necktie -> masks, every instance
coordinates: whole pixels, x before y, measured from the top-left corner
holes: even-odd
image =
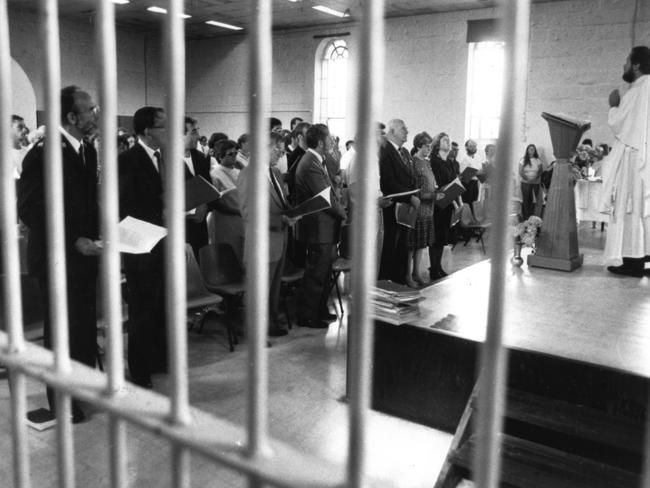
[[[162,158],[160,151],[156,151],[154,152],[154,156],[156,159],[158,168],[157,168],[162,180],[164,177],[164,170]]]
[[[82,160],[84,166],[86,165],[85,150],[85,146],[83,142],[80,145],[79,150],[79,154]]]

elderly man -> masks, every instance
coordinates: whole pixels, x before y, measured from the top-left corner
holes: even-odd
[[[64,227],[61,231],[65,239],[69,341],[70,357],[91,367],[95,366],[97,357],[96,286],[98,267],[98,257],[101,253],[101,247],[96,241],[99,236],[99,228],[97,194],[97,153],[92,145],[84,143],[84,139],[97,131],[97,107],[90,95],[77,86],[69,86],[61,90],[61,143],[64,189],[63,199],[64,211]],[[18,215],[30,230],[27,254],[29,273],[38,280],[44,313],[44,346],[49,349],[52,345],[51,312],[49,305],[48,266],[48,252],[50,245],[46,236],[47,204],[44,193],[44,165],[47,164],[44,143],[40,142],[26,154],[23,164],[23,171],[18,184]],[[76,401],[72,403],[73,422],[81,422],[86,416]],[[54,413],[54,393],[48,388],[47,393],[50,409]]]
[[[413,173],[411,157],[409,153],[403,146],[407,139],[408,131],[404,121],[397,119],[393,119],[388,122],[386,135],[380,146],[379,152],[380,186],[381,191],[385,196],[410,191],[416,189],[416,183]],[[384,240],[380,263],[379,278],[391,280],[397,283],[404,284],[406,279],[408,254],[407,242],[408,228],[397,223],[395,213],[395,202],[408,203],[411,207],[419,208],[420,201],[415,195],[395,197],[389,206],[383,208]]]
[[[605,248],[605,260],[623,260],[621,265],[608,267],[608,272],[635,277],[642,277],[644,273],[644,261],[650,261],[650,154],[647,149],[650,138],[650,50],[647,46],[638,46],[633,48],[624,65],[623,80],[630,84],[630,89],[621,97],[617,89],[611,92],[609,99],[610,108],[608,122],[615,136],[615,142],[611,152],[603,163],[603,191],[599,209],[610,214],[610,220]]]

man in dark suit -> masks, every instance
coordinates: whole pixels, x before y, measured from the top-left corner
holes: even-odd
[[[166,331],[164,289],[164,238],[147,254],[124,254],[123,259],[127,283],[129,312],[128,343],[128,362],[131,381],[140,386],[152,388],[151,373],[166,371]],[[134,146],[119,156],[120,178],[119,182],[120,214],[121,218],[129,216],[160,226],[164,226],[163,211],[163,194],[164,162],[160,149],[166,139],[166,115],[163,109],[154,107],[143,107],[136,111],[133,118],[133,124],[138,140]]]
[[[184,157],[185,171],[185,181],[191,179],[198,175],[204,178],[207,182],[211,182],[210,171],[210,163],[202,152],[196,149],[199,137],[200,137],[198,123],[196,120],[190,117],[185,117],[184,128],[184,143],[185,153]],[[191,245],[197,262],[199,261],[199,250],[204,246],[208,244],[208,233],[206,219],[208,208],[208,204],[202,204],[197,207],[189,211],[186,216],[186,242]]]
[[[298,204],[316,195],[329,186],[331,207],[322,211],[305,216],[298,225],[298,239],[307,244],[307,254],[300,306],[297,312],[299,325],[314,328],[328,328],[328,321],[337,318],[328,312],[327,303],[329,293],[334,245],[338,242],[341,222],[347,217],[334,192],[325,164],[324,154],[331,149],[332,142],[327,125],[315,124],[308,129],[306,135],[307,151],[298,164],[296,175],[296,200]]]
[[[413,173],[410,154],[403,146],[407,139],[408,131],[403,121],[395,119],[388,122],[388,130],[385,138],[381,143],[379,153],[380,179],[380,189],[384,195],[390,195],[415,189],[416,185]],[[379,279],[387,279],[398,283],[405,284],[407,269],[408,252],[407,243],[408,228],[397,223],[395,215],[395,209],[396,203],[394,203],[383,209],[384,236],[379,273]],[[393,202],[399,202],[407,203],[417,209],[420,203],[419,199],[415,196],[403,196],[401,197],[393,198]]]
[[[97,357],[96,282],[101,247],[96,241],[99,235],[97,192],[97,154],[93,146],[84,144],[84,138],[95,133],[97,129],[97,107],[89,95],[76,86],[69,86],[61,90],[61,133],[64,192],[64,228],[67,286],[69,347],[71,358],[91,367],[95,366]],[[29,273],[38,280],[41,293],[42,307],[45,312],[44,323],[44,346],[49,349],[52,345],[51,312],[49,304],[48,269],[47,255],[50,244],[46,236],[46,205],[44,190],[44,165],[47,164],[44,143],[40,142],[29,151],[24,160],[22,174],[18,184],[18,216],[30,228],[27,254]],[[73,422],[81,421],[86,417],[76,401],[72,403]],[[53,414],[55,405],[53,392],[48,388],[48,400]]]

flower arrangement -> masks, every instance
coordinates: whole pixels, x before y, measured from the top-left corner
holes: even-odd
[[[515,243],[532,247],[535,245],[536,239],[542,224],[542,219],[537,216],[531,216],[525,221],[519,223],[514,226],[514,235]]]

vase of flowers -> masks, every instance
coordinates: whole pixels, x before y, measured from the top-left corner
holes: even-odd
[[[535,247],[536,239],[540,231],[542,223],[542,219],[537,216],[531,216],[525,221],[519,223],[514,226],[514,253],[511,262],[513,266],[520,267],[524,261],[521,255],[522,246],[528,246],[534,249]]]

